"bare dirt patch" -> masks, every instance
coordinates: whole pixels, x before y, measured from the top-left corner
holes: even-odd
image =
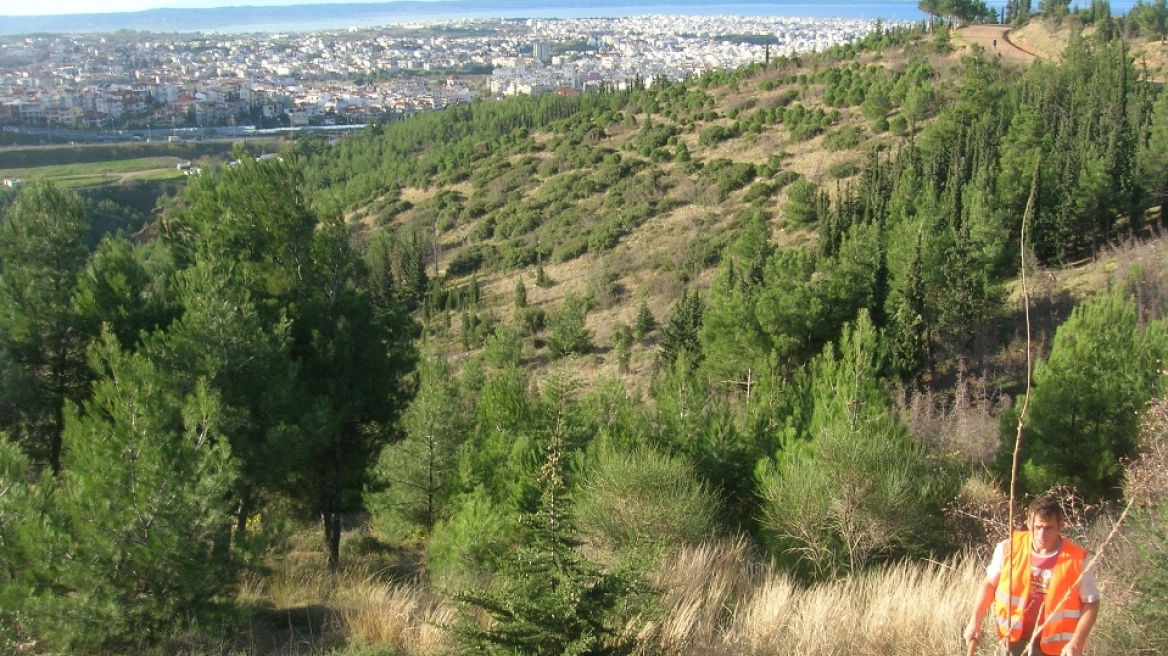
[[[1168,81],[1168,45],[1161,41],[1150,41],[1133,47],[1131,54],[1134,59],[1137,70],[1146,71],[1149,80],[1161,83]]]
[[[956,30],[953,35],[955,43],[964,45],[968,47],[975,45],[981,48],[986,57],[1001,57],[1004,62],[1019,64],[1027,64],[1031,62],[1038,56],[1044,56],[1029,47],[1018,42],[1014,37],[1015,32],[1007,25],[975,25]]]
[[[436,188],[425,189],[413,188],[402,188],[400,196],[401,200],[408,202],[414,205],[424,202],[434,196],[437,190]]]
[[[1058,61],[1068,45],[1070,38],[1070,27],[1063,25],[1059,25],[1039,19],[1032,21],[1026,25],[1010,32],[1009,37],[1014,44],[1040,58],[1050,61]],[[1085,30],[1084,35],[1088,34],[1090,30]]]

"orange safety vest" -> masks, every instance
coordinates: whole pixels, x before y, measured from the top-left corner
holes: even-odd
[[[1052,577],[1045,597],[1043,618],[1046,623],[1038,645],[1045,654],[1059,654],[1072,637],[1082,612],[1078,581],[1087,555],[1087,551],[1063,537],[1052,573]],[[998,584],[996,594],[995,615],[1000,637],[1006,638],[1008,629],[1011,644],[1030,638],[1021,636],[1024,608],[1030,594],[1031,577],[1030,562],[1032,548],[1031,535],[1027,530],[1014,533]]]

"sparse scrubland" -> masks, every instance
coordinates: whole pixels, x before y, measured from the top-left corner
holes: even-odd
[[[1168,96],[1144,75],[1132,52],[1150,52],[1164,28],[1143,5],[1133,17],[1114,19],[1098,7],[1059,16],[1060,58],[1019,66],[963,46],[943,24],[875,34],[847,47],[634,90],[480,102],[374,127],[333,145],[305,137],[275,159],[207,170],[162,205],[152,233],[93,241],[92,211],[74,194],[40,182],[0,199],[0,651],[33,654],[325,655],[572,654],[873,655],[964,652],[961,634],[991,546],[1008,533],[1012,455],[1021,435],[1016,481],[1022,496],[1054,491],[1065,501],[1075,539],[1096,552],[1104,603],[1091,654],[1162,653],[1168,646],[1168,473],[1168,259],[1161,234],[1168,189]]]

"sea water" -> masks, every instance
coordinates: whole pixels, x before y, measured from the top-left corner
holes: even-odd
[[[158,9],[137,12],[41,17],[22,16],[0,21],[0,34],[73,31],[96,32],[123,29],[170,32],[299,32],[329,29],[362,28],[422,21],[448,21],[460,19],[577,18],[658,15],[714,16],[719,15],[759,16],[785,16],[819,18],[882,19],[892,21],[918,21],[926,18],[915,0],[733,0],[721,3],[708,0],[573,0],[569,2],[550,0],[415,0],[395,2],[355,2],[347,0],[293,0],[185,0],[184,8]],[[1111,4],[1113,14],[1127,13],[1136,0],[1114,0]],[[1005,9],[1006,0],[989,0],[988,5],[1000,12]],[[1072,0],[1071,7],[1089,5],[1091,0]]]

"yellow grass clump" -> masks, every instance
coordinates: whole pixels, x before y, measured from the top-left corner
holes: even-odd
[[[972,556],[950,563],[901,563],[840,581],[803,588],[786,575],[754,560],[744,539],[730,542],[704,545],[684,550],[662,569],[655,582],[662,588],[665,619],[643,635],[645,653],[689,654],[765,654],[803,656],[846,654],[854,656],[954,652],[962,649],[961,636],[981,570]]]
[[[450,653],[454,650],[454,644],[443,628],[452,624],[455,618],[455,608],[446,600],[415,584],[395,584],[366,579],[362,581],[351,581],[339,588],[335,601],[343,629],[351,640],[357,640],[369,644],[388,644],[398,651],[409,656],[434,656]]]

